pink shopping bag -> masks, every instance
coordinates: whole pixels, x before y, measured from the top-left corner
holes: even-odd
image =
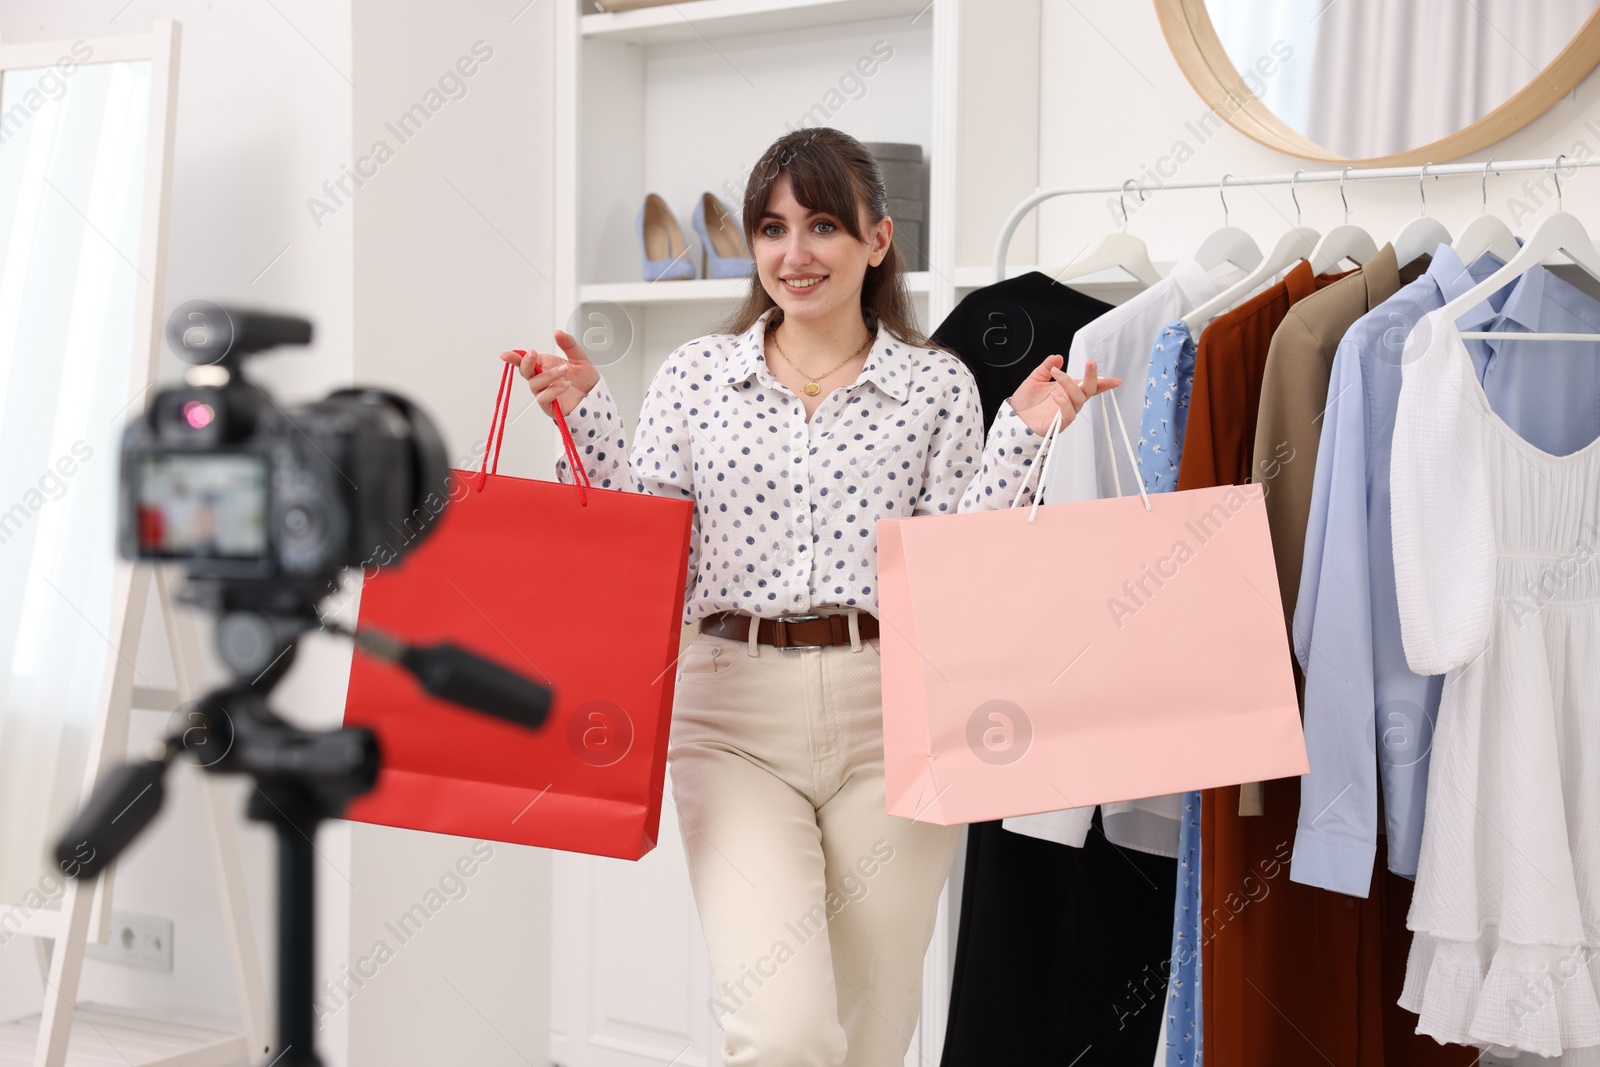
[[[889,813],[945,826],[1303,774],[1308,768],[1261,485],[1245,485],[1073,502],[977,513],[879,520],[878,541],[886,790]],[[1053,425],[1034,468],[1045,466],[1055,433]]]

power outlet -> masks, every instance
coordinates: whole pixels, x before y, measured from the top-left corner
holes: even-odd
[[[89,943],[85,949],[89,957],[149,970],[168,972],[172,970],[173,921],[165,918],[131,913],[113,912],[110,936],[106,944]]]

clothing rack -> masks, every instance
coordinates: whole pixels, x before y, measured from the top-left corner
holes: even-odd
[[[1246,177],[1228,174],[1218,178],[1176,180],[1150,183],[1131,179],[1123,183],[1051,187],[1037,190],[1017,206],[1006,219],[996,243],[994,281],[1004,280],[1009,245],[1016,229],[1028,212],[1044,201],[1065,195],[1140,193],[1178,189],[1223,189],[1237,186],[1296,185],[1306,183],[1358,181],[1468,176],[1487,178],[1489,173],[1549,170],[1600,166],[1600,156],[1583,159],[1568,159],[1563,155],[1554,158],[1498,161],[1491,159],[1482,163],[1426,164],[1414,167],[1365,168],[1350,167],[1327,171],[1297,171],[1293,173]]]

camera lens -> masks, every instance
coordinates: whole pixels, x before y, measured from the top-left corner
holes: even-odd
[[[288,572],[300,574],[313,574],[335,565],[347,535],[338,513],[333,510],[319,492],[319,487],[307,481],[292,481],[281,494],[275,522],[280,562]]]

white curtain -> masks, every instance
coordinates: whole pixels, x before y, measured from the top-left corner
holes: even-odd
[[[1241,74],[1250,71],[1245,80],[1267,109],[1294,130],[1305,132],[1312,101],[1319,88],[1313,77],[1321,10],[1330,0],[1207,0],[1207,13],[1230,60]]]
[[[128,405],[134,302],[141,284],[138,271],[149,75],[147,60],[6,72],[0,84],[0,430],[0,710],[0,906],[22,903],[31,890],[50,889],[52,841],[77,808],[111,640],[111,613],[118,453],[123,422],[146,398]]]
[[[1424,145],[1466,127],[1501,104],[1533,80],[1566,45],[1596,6],[1593,0],[1321,0],[1311,81],[1310,105],[1305,126],[1295,126],[1316,143],[1353,158],[1392,154]]]

